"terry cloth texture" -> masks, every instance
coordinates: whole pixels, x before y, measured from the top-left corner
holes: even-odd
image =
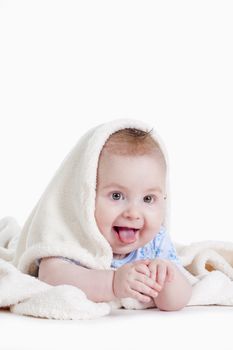
[[[142,304],[131,298],[122,299],[116,302],[106,303],[94,303],[86,298],[85,294],[78,288],[66,285],[54,287],[40,281],[36,278],[38,268],[36,264],[37,259],[49,256],[63,256],[70,259],[79,260],[82,265],[95,269],[110,269],[113,256],[110,245],[98,229],[94,218],[95,202],[96,176],[99,156],[103,146],[113,132],[126,128],[135,128],[149,132],[152,128],[140,121],[128,119],[119,119],[93,128],[84,135],[62,163],[26,222],[22,230],[18,226],[17,222],[12,217],[6,217],[0,221],[0,307],[9,306],[11,311],[21,314],[60,319],[83,319],[99,317],[108,314],[112,308],[120,307],[131,308],[147,308],[146,304]],[[208,241],[196,243],[186,247],[176,243],[176,249],[184,268],[184,273],[193,285],[193,295],[189,305],[233,305],[233,288],[232,284],[233,274],[233,243]],[[166,151],[162,141],[158,135],[153,131],[152,135],[160,145],[168,163]],[[169,211],[167,207],[166,221],[162,224],[167,230]],[[167,193],[169,183],[167,176]]]

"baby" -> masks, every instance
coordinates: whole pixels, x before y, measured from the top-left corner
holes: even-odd
[[[95,219],[99,230],[112,248],[113,258],[110,270],[91,269],[81,265],[78,260],[70,259],[66,257],[45,257],[40,260],[38,278],[43,281],[52,285],[69,284],[77,287],[84,291],[89,299],[95,302],[108,302],[118,298],[131,297],[139,301],[166,311],[178,310],[186,306],[191,297],[192,289],[182,270],[182,266],[177,256],[164,225],[166,208],[166,161],[163,153],[158,143],[151,137],[150,133],[134,128],[125,128],[114,133],[110,136],[102,149],[99,157],[96,186],[95,211]]]

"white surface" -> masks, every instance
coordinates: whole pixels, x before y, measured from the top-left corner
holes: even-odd
[[[137,310],[116,310],[110,316],[88,321],[61,321],[41,319],[37,319],[15,315],[5,311],[0,312],[1,339],[0,346],[0,350],[34,350],[41,349],[47,350],[64,349],[91,349],[114,350],[125,349],[129,350],[140,349],[166,349],[195,350],[199,349],[224,350],[232,350],[232,337],[233,309],[229,307],[210,306],[202,307],[187,307],[181,311],[171,312],[162,312],[155,309],[135,311]]]

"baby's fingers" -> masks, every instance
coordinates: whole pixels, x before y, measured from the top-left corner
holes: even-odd
[[[170,266],[168,266],[167,273],[167,281],[170,282],[174,279],[175,275],[175,272],[174,267]]]
[[[145,295],[149,297],[156,298],[158,296],[158,292],[156,291],[152,288],[139,281],[136,280],[131,282],[131,287],[130,285],[131,290],[133,290],[140,293],[141,295]]]
[[[168,265],[164,264],[159,264],[157,267],[157,280],[159,284],[163,285],[165,281],[170,282],[173,280],[175,274],[174,267],[169,264]]]
[[[138,273],[136,277],[135,275],[135,281],[137,281],[141,283],[146,286],[146,287],[156,291],[159,292],[161,291],[161,286],[154,280],[150,277],[144,274],[140,273]]]
[[[138,300],[140,302],[145,303],[149,303],[152,299],[151,297],[144,295],[136,291],[132,290],[131,293],[131,297]]]
[[[156,279],[158,283],[159,283],[162,287],[164,283],[166,278],[167,272],[167,268],[166,264],[158,264],[157,267],[157,275]]]
[[[145,264],[137,264],[136,266],[135,264],[135,269],[136,271],[146,275],[146,276],[150,277],[150,272],[148,268]]]

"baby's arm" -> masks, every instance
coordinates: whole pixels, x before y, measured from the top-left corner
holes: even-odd
[[[98,270],[90,269],[71,263],[59,258],[43,258],[40,264],[38,278],[47,283],[53,285],[57,285],[66,284],[75,286],[84,291],[87,296],[87,298],[95,302],[107,302],[119,298],[131,297],[137,299],[142,302],[150,302],[152,298],[156,296],[160,286],[149,277],[150,272],[144,262],[140,261],[133,263],[124,265],[115,271],[111,270]]]
[[[79,288],[84,291],[87,296],[87,298],[95,302],[107,302],[115,299],[112,287],[114,271],[110,270],[92,270],[69,262],[62,259],[56,258],[50,257],[52,258],[43,258],[40,263],[39,270],[38,278],[43,281],[51,285],[61,285],[63,284],[72,285]]]

